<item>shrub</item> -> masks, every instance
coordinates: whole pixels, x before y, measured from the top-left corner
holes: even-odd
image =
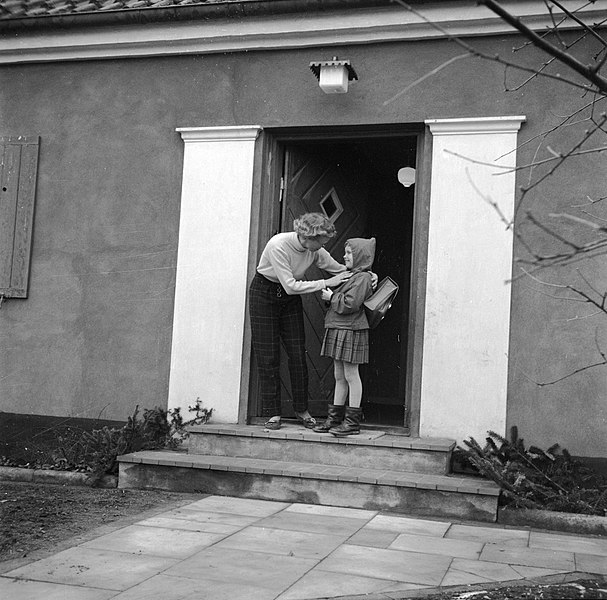
[[[45,468],[85,472],[90,474],[88,481],[93,486],[97,485],[105,474],[117,474],[118,466],[117,457],[123,454],[143,450],[169,449],[173,450],[179,447],[187,437],[187,426],[207,423],[212,415],[213,409],[204,408],[198,397],[193,406],[188,407],[189,412],[194,414],[185,421],[179,408],[167,411],[159,407],[144,410],[141,416],[138,405],[123,426],[105,426],[96,429],[88,430],[66,425],[56,428],[53,436],[45,436],[45,440],[25,442],[30,446],[31,459],[25,462],[1,456],[0,463],[7,466],[25,466],[29,468]]]
[[[121,429],[105,427],[91,432],[82,432],[83,461],[90,471],[89,483],[94,486],[107,474],[116,474],[118,470],[117,456],[142,450],[175,449],[181,445],[187,436],[187,426],[206,423],[211,417],[213,409],[203,408],[198,397],[195,405],[187,408],[196,415],[184,422],[179,407],[166,412],[163,408],[144,409],[143,418],[139,418],[139,406]]]
[[[512,427],[510,441],[490,430],[484,448],[472,437],[464,441],[466,448],[458,447],[459,454],[482,475],[496,482],[501,488],[501,504],[507,506],[569,512],[603,516],[607,514],[607,478],[596,473],[571,456],[566,450],[555,444],[546,450],[533,446],[526,448],[523,439],[519,438],[517,427]]]

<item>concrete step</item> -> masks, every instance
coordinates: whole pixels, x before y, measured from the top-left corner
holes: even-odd
[[[451,439],[413,438],[401,435],[387,434],[380,430],[362,428],[360,435],[339,438],[327,433],[316,433],[293,423],[287,423],[278,431],[264,431],[263,426],[207,424],[188,428],[188,453],[193,454],[241,457],[342,466],[363,469],[385,470],[428,474],[445,475],[450,472],[451,455],[456,443]]]
[[[314,462],[196,454],[168,451],[142,451],[119,457],[119,488],[158,489],[173,491],[206,493],[210,494],[398,512],[422,516],[443,517],[491,522],[496,520],[499,489],[496,485],[481,478],[414,473],[397,470],[321,464]]]

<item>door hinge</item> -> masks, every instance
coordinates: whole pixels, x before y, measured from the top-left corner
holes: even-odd
[[[281,177],[280,180],[279,200],[279,203],[282,203],[283,199],[285,186],[284,185],[284,177]]]

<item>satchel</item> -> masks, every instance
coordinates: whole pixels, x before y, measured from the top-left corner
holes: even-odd
[[[368,320],[370,329],[376,328],[390,308],[399,290],[399,286],[389,277],[385,277],[378,285],[376,290],[364,303],[365,312]]]

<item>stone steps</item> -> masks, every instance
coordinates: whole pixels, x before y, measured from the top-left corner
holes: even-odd
[[[297,425],[288,424],[277,431],[264,431],[263,427],[219,424],[189,427],[188,450],[190,454],[209,454],[323,464],[382,470],[445,475],[450,471],[451,454],[455,444],[453,440],[429,438],[428,439],[386,434],[380,431],[363,429],[360,435],[339,438],[327,433],[316,433]]]
[[[496,521],[499,487],[483,478],[450,475],[447,471],[454,441],[420,439],[394,435],[384,435],[381,431],[363,430],[359,436],[336,438],[329,434],[318,434],[296,425],[287,425],[278,431],[264,431],[262,427],[230,425],[206,425],[191,429],[187,452],[157,451],[137,452],[119,457],[119,488],[148,488],[305,503],[398,512],[422,516],[463,519],[492,522]]]

